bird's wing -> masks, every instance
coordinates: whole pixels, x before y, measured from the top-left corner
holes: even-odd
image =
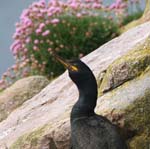
[[[114,126],[106,119],[102,117],[92,116],[94,117],[79,119],[81,120],[74,121],[74,124],[72,124],[72,132],[73,146],[76,145],[78,149],[116,149],[125,149],[123,148],[124,147],[120,148],[120,143],[117,143],[121,140],[118,135]]]

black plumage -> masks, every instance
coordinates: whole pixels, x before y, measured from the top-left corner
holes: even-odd
[[[92,72],[87,65],[82,62],[81,60],[77,60],[69,62],[69,63],[64,61],[64,60],[59,57],[55,55],[56,58],[62,63],[63,63],[68,70],[69,71],[69,75],[71,79],[76,85],[78,89],[79,93],[79,98],[73,107],[71,113],[71,149],[127,149],[126,143],[125,142],[121,137],[116,128],[111,122],[104,117],[96,114],[94,110],[96,106],[97,98],[97,85],[96,80]]]

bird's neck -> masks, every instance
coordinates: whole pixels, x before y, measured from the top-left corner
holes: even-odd
[[[78,100],[73,107],[71,114],[71,117],[72,119],[75,118],[87,116],[90,116],[94,114],[94,110],[96,105],[97,99],[97,85],[94,75],[92,78],[88,79],[83,83],[80,83],[79,87],[76,83],[79,93],[79,98]]]

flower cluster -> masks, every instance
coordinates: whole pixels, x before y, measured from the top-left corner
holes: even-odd
[[[51,33],[49,29],[47,29],[47,25],[54,25],[59,23],[60,21],[58,17],[63,14],[69,14],[69,15],[73,14],[80,18],[81,17],[85,15],[99,15],[100,12],[99,10],[101,9],[108,10],[114,10],[119,13],[119,10],[125,10],[123,9],[127,7],[127,4],[121,0],[118,0],[108,7],[103,5],[101,0],[87,0],[83,1],[79,0],[70,0],[66,2],[55,0],[50,1],[47,5],[45,1],[46,0],[41,0],[38,2],[34,2],[29,8],[24,10],[20,18],[20,22],[16,24],[16,31],[13,36],[14,40],[15,40],[11,47],[13,54],[16,56],[21,53],[25,56],[26,56],[28,49],[25,45],[31,42],[31,34],[36,33],[36,35],[44,37],[48,36]],[[41,40],[35,39],[34,43],[35,43],[34,47],[32,48],[36,51],[40,50],[39,49],[36,45],[43,42],[41,38]],[[99,13],[94,13],[95,8]]]
[[[127,2],[122,0],[117,0],[109,6],[105,6],[102,0],[69,0],[67,1],[51,0],[47,3],[43,0],[39,0],[38,2],[34,2],[26,9],[22,13],[20,17],[20,21],[16,23],[16,30],[13,36],[14,41],[10,48],[13,54],[16,61],[16,64],[10,68],[9,68],[7,72],[3,74],[2,79],[0,82],[0,89],[5,88],[18,79],[30,75],[39,74],[43,74],[49,76],[54,76],[53,67],[57,67],[57,65],[52,63],[53,60],[49,53],[53,50],[60,52],[64,50],[69,53],[68,50],[70,49],[74,50],[74,57],[79,56],[86,54],[92,50],[97,47],[89,47],[92,49],[85,51],[79,50],[78,43],[73,41],[78,39],[82,41],[84,37],[88,40],[84,41],[90,43],[91,38],[96,35],[99,30],[100,25],[97,21],[102,14],[107,12],[114,13],[112,16],[117,16],[122,15],[127,7]],[[78,28],[78,23],[85,26],[85,30],[82,29],[81,40],[79,37],[75,38],[69,38],[72,36],[74,37],[79,36],[79,32],[81,32]],[[110,23],[107,27],[107,21],[103,21],[99,21],[103,26],[108,33],[111,28]],[[68,44],[65,44],[63,38],[65,35],[65,40],[67,39]],[[99,35],[103,38],[105,37],[104,33]],[[88,47],[89,45],[82,44],[85,46],[80,48]],[[91,16],[96,20],[89,19]],[[60,74],[56,71],[56,75]],[[109,18],[113,19],[110,15]],[[116,36],[114,35],[110,35],[110,36]],[[102,44],[101,42],[97,44]],[[50,71],[47,69],[51,69]]]

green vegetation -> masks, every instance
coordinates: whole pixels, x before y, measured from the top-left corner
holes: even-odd
[[[70,59],[77,58],[81,55],[85,55],[89,53],[97,48],[101,45],[113,38],[114,36],[118,35],[118,30],[117,25],[112,22],[114,21],[108,20],[108,19],[96,16],[94,17],[88,16],[84,17],[81,19],[79,19],[73,16],[61,16],[60,18],[59,16],[60,23],[56,25],[50,25],[46,26],[46,29],[50,30],[51,34],[45,37],[40,37],[33,33],[31,37],[31,41],[38,40],[38,41],[42,40],[45,42],[41,44],[40,43],[38,44],[39,50],[35,52],[33,49],[33,43],[29,43],[27,46],[30,51],[29,56],[33,55],[36,61],[38,61],[38,64],[42,65],[44,61],[45,65],[45,66],[42,74],[48,76],[48,78],[51,73],[55,76],[59,75],[64,71],[64,67],[58,63],[55,62],[55,61],[47,49],[51,49],[57,51],[57,53],[61,56],[66,59]],[[40,73],[41,69],[37,67],[36,68],[32,68],[32,72],[33,74]],[[50,40],[52,44],[50,45],[45,41]]]
[[[139,10],[131,14],[130,14],[123,19],[122,24],[123,26],[131,22],[140,18],[141,16],[142,18],[143,12],[143,11],[139,9]]]

